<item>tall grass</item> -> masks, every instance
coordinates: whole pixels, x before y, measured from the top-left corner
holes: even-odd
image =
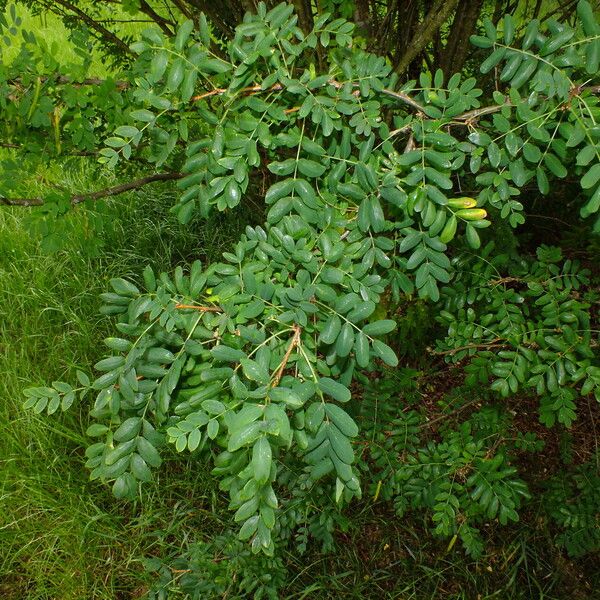
[[[73,45],[64,42],[70,38],[71,33],[56,14],[48,11],[37,15],[30,9],[22,4],[9,1],[4,13],[9,23],[12,23],[10,5],[14,4],[14,14],[22,20],[25,29],[34,33],[38,40],[43,40],[51,56],[61,61],[62,64],[81,64],[81,57],[76,53]],[[116,21],[119,36],[125,39],[137,39],[142,31],[153,24],[144,22],[127,22],[127,19],[132,17],[118,4],[114,4],[109,8],[101,7],[98,20],[108,19]],[[103,78],[111,75],[110,63],[105,60],[97,45],[92,49],[90,76]],[[0,44],[0,56],[4,62],[9,62],[18,54],[19,46]],[[114,29],[115,24],[111,24],[109,28]]]
[[[197,259],[212,260],[231,247],[251,215],[242,211],[181,227],[167,212],[174,200],[172,186],[159,186],[115,199],[106,206],[98,205],[97,220],[80,208],[61,222],[62,250],[50,255],[41,252],[40,240],[28,226],[25,209],[0,209],[0,599],[5,600],[119,600],[142,598],[152,579],[142,568],[142,557],[169,558],[184,548],[188,541],[208,540],[231,525],[231,514],[221,512],[224,503],[204,463],[168,456],[154,483],[143,488],[142,497],[133,503],[117,502],[104,485],[89,482],[83,453],[89,405],[75,406],[67,414],[45,418],[22,410],[22,388],[59,379],[73,380],[75,368],[86,369],[102,355],[102,339],[113,332],[109,320],[98,315],[98,294],[106,289],[109,278],[121,275],[137,279],[146,263],[161,271]],[[452,550],[426,534],[422,521],[401,521],[388,508],[366,502],[350,508],[348,532],[337,532],[336,552],[324,556],[313,546],[305,556],[294,552],[293,546],[285,553],[289,577],[282,599],[443,599],[565,598],[564,588],[572,591],[571,597],[586,598],[587,589],[570,563],[558,560],[545,533],[515,527],[479,562],[467,560],[457,546]],[[73,191],[96,189],[115,183],[99,171],[92,177],[84,161],[44,166],[45,172],[34,172],[26,183],[28,194],[34,195],[48,178]],[[64,41],[69,34],[55,16],[36,17],[19,5],[19,16],[67,62],[76,56]],[[90,73],[101,78],[108,71],[97,53]],[[142,29],[146,25],[133,23],[124,33]]]
[[[0,597],[7,600],[133,598],[143,592],[145,577],[138,561],[144,555],[167,552],[162,545],[183,540],[187,530],[210,531],[218,519],[208,473],[197,465],[187,470],[179,459],[166,464],[155,484],[144,491],[144,501],[133,505],[116,502],[101,484],[89,483],[84,454],[88,406],[76,407],[67,414],[50,417],[36,416],[21,409],[23,387],[59,379],[72,379],[75,368],[86,368],[102,355],[101,340],[109,334],[110,322],[98,314],[98,293],[105,290],[109,277],[124,275],[138,277],[145,263],[161,270],[196,257],[215,258],[238,234],[246,219],[234,215],[195,227],[180,227],[166,212],[172,200],[168,186],[120,198],[116,208],[105,210],[102,252],[88,251],[89,223],[84,211],[78,211],[69,218],[69,236],[62,251],[49,255],[41,253],[38,240],[27,227],[22,210],[0,210],[0,432]]]

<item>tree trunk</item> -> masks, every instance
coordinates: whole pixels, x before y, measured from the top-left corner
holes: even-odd
[[[453,23],[449,35],[448,40],[437,62],[439,66],[444,72],[448,76],[461,70],[467,57],[470,46],[469,38],[473,33],[483,5],[483,0],[464,0],[460,5],[455,13]]]
[[[304,33],[308,33],[312,30],[314,22],[312,8],[311,4],[311,0],[294,0],[293,3],[295,7],[296,13],[298,17],[298,26],[302,29]]]
[[[407,70],[410,64],[427,46],[438,32],[443,23],[447,20],[454,10],[459,0],[436,0],[433,6],[428,12],[422,23],[420,24],[410,42],[406,51],[400,58],[395,68],[395,73],[402,74]]]

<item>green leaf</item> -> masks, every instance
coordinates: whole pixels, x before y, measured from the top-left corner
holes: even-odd
[[[330,396],[339,402],[347,402],[351,399],[351,394],[348,388],[328,377],[324,377],[319,379],[318,385],[320,390],[325,394]]]
[[[325,403],[325,411],[327,415],[340,431],[347,437],[356,437],[359,431],[357,426],[353,419],[349,416],[347,412],[337,405],[328,403]]]
[[[301,173],[307,177],[314,178],[320,177],[325,172],[326,168],[324,165],[308,159],[302,158],[298,160],[298,168]]]
[[[322,343],[327,344],[333,344],[336,340],[341,330],[342,325],[341,320],[338,315],[332,315],[328,320],[322,330],[319,338]]]
[[[550,189],[548,179],[545,173],[542,169],[538,167],[536,171],[536,177],[538,188],[542,194],[547,195]]]
[[[131,458],[131,462],[130,466],[133,476],[137,479],[144,482],[148,482],[152,480],[152,474],[146,463],[140,455],[136,453],[134,453]]]
[[[467,224],[466,229],[466,236],[467,242],[472,249],[477,249],[481,246],[481,242],[477,231],[471,224]]]
[[[556,176],[560,178],[564,178],[567,174],[567,170],[558,158],[554,154],[547,152],[544,157],[544,161],[549,170]]]
[[[268,441],[266,436],[261,436],[255,443],[253,447],[252,460],[252,470],[254,478],[259,484],[264,484],[269,480],[271,471],[272,453],[271,446]]]
[[[207,434],[210,439],[214,440],[217,436],[220,428],[219,423],[219,422],[215,417],[208,422],[207,427]]]
[[[212,415],[220,415],[225,413],[227,409],[225,405],[221,402],[217,400],[209,399],[202,402],[202,408],[208,413]]]
[[[363,331],[366,335],[375,336],[379,336],[384,335],[393,331],[396,327],[396,322],[392,320],[388,319],[376,321],[367,324],[363,327]]]
[[[586,174],[582,177],[581,181],[581,185],[583,189],[589,189],[593,187],[597,184],[600,179],[600,163],[596,163],[590,168]]]
[[[202,433],[199,429],[195,429],[189,433],[187,443],[187,447],[190,452],[194,452],[200,444],[202,439]]]
[[[504,37],[504,41],[507,46],[510,46],[512,42],[514,37],[514,33],[515,29],[513,17],[510,15],[505,15],[503,20],[504,28],[503,35]]]
[[[95,424],[90,425],[86,431],[86,435],[93,437],[99,437],[103,435],[108,431],[108,427],[105,425],[97,423],[93,423]]]
[[[493,41],[486,37],[474,35],[470,37],[470,41],[474,46],[485,49],[491,48],[493,45]]]
[[[252,381],[255,381],[262,384],[266,384],[269,382],[270,378],[269,374],[265,368],[260,365],[255,361],[247,358],[242,358],[240,362],[245,376]]]
[[[191,20],[187,20],[179,27],[174,43],[175,49],[180,52],[182,51],[186,44],[194,27],[194,22]]]
[[[139,417],[130,417],[123,422],[113,434],[114,439],[119,442],[126,442],[131,440],[139,434],[142,424],[142,419]]]
[[[445,225],[440,234],[440,241],[444,243],[449,243],[454,237],[456,233],[457,229],[457,224],[458,222],[456,217],[453,213],[447,220]]]
[[[89,387],[91,383],[89,377],[83,372],[77,369],[76,374],[77,378],[80,384],[84,387]]]
[[[137,437],[137,450],[140,455],[145,461],[149,465],[156,468],[160,466],[162,462],[162,460],[159,453],[153,445],[144,437]]]
[[[354,459],[354,453],[351,445],[347,437],[334,425],[333,425],[328,428],[328,437],[333,451],[339,460],[348,465],[352,463]]]
[[[366,368],[369,363],[369,344],[367,336],[362,332],[361,332],[356,336],[354,348],[354,353],[357,365],[362,368]]]
[[[223,344],[219,344],[211,349],[211,354],[216,360],[226,362],[237,362],[244,358],[246,358],[246,354],[242,351],[238,349],[232,348]]]
[[[131,118],[137,121],[140,121],[148,123],[154,121],[155,117],[154,113],[148,110],[144,109],[135,110],[130,113]]]
[[[159,50],[155,55],[151,63],[150,70],[150,74],[153,80],[157,82],[162,78],[166,70],[168,64],[168,60],[169,56],[166,50]],[[120,128],[115,131],[116,135],[129,135],[127,134],[119,133]]]
[[[350,322],[345,322],[341,329],[341,331],[336,341],[335,347],[337,355],[341,357],[345,357],[349,355],[354,343],[354,331],[352,326]]]
[[[398,359],[396,355],[392,349],[387,345],[379,340],[375,339],[372,344],[373,350],[375,354],[389,366],[394,367],[398,365]]]
[[[253,444],[258,438],[261,433],[262,425],[260,422],[253,422],[237,430],[233,431],[228,441],[228,446],[227,448],[229,452],[233,452],[245,446]]]
[[[114,278],[110,280],[110,284],[116,293],[122,296],[127,296],[134,297],[139,295],[140,293],[139,289],[132,283],[124,279],[120,278]]]
[[[172,64],[167,77],[167,81],[166,85],[168,90],[171,92],[176,92],[178,89],[184,78],[185,72],[185,64],[184,59],[178,58]]]
[[[247,540],[255,534],[260,520],[260,515],[252,516],[246,520],[240,529],[238,536],[239,539],[243,541]]]

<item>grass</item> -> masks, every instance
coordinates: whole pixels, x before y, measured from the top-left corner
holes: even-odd
[[[81,210],[67,219],[65,249],[50,255],[42,254],[37,240],[27,227],[22,210],[0,210],[0,431],[0,597],[10,600],[133,598],[143,589],[145,577],[139,561],[142,556],[161,552],[162,547],[184,538],[190,529],[209,533],[220,520],[206,470],[186,467],[179,459],[163,469],[157,483],[144,491],[143,501],[133,505],[116,502],[107,488],[89,481],[83,451],[87,443],[84,434],[87,424],[87,407],[53,418],[38,417],[21,409],[23,387],[59,379],[73,380],[74,368],[87,368],[103,354],[100,342],[110,331],[108,320],[97,314],[99,292],[104,291],[110,277],[126,274],[137,277],[147,262],[158,270],[198,257],[213,259],[237,236],[244,221],[234,216],[198,227],[182,228],[166,213],[172,196],[168,188],[156,188],[120,199],[115,208],[104,210],[103,249],[88,251],[89,221]]]
[[[161,271],[198,258],[212,260],[231,246],[250,216],[242,212],[181,228],[167,212],[174,199],[173,186],[156,186],[99,206],[94,219],[82,209],[52,224],[62,249],[50,255],[43,252],[24,210],[0,210],[0,485],[0,598],[8,600],[131,600],[142,597],[155,576],[143,570],[144,556],[169,560],[197,542],[208,541],[231,527],[231,516],[204,463],[170,455],[152,485],[144,486],[141,497],[134,504],[116,501],[106,486],[89,482],[83,451],[86,445],[87,406],[75,407],[67,414],[44,418],[22,410],[22,388],[58,379],[73,380],[75,368],[88,369],[103,353],[100,340],[112,332],[109,320],[98,316],[99,296],[112,276],[138,278],[146,263]],[[458,545],[448,551],[446,542],[429,536],[420,518],[398,519],[382,501],[373,505],[366,500],[349,508],[350,526],[346,532],[336,532],[336,551],[323,555],[315,545],[303,556],[290,547],[283,555],[289,578],[279,597],[291,600],[355,598],[430,600],[438,598],[457,600],[593,598],[593,591],[578,579],[581,572],[594,572],[593,557],[576,565],[558,555],[545,533],[533,526],[535,514],[525,524],[489,533],[492,542],[485,557],[477,562],[466,559]],[[73,191],[99,189],[115,182],[106,172],[90,175],[83,161],[70,161],[68,165],[51,165],[35,172],[25,186],[31,195],[45,187],[43,181],[54,181]],[[56,17],[35,18],[20,5],[17,14],[67,62],[77,57],[64,42],[67,33]],[[90,74],[102,78],[108,71],[96,54]],[[221,557],[208,557],[211,564]]]
[[[34,33],[37,39],[45,43],[48,54],[54,59],[58,60],[64,65],[81,63],[81,57],[76,52],[73,45],[65,44],[65,40],[70,38],[71,33],[64,25],[61,19],[56,15],[50,12],[35,14],[26,6],[12,3],[14,7],[14,15],[21,20],[25,29]],[[150,23],[132,22],[126,22],[129,16],[120,6],[116,5],[104,9],[98,19],[113,19],[118,22],[119,35],[125,39],[137,38],[143,30],[150,26]],[[95,46],[90,54],[92,58],[89,76],[103,78],[111,74],[110,63],[109,65]],[[0,57],[7,63],[14,59],[18,52],[19,37],[16,37],[10,45],[2,44],[0,48]],[[10,8],[10,0],[4,13],[9,25],[13,23],[12,12]]]

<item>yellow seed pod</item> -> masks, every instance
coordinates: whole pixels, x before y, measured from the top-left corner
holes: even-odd
[[[457,217],[470,221],[475,221],[485,219],[487,213],[484,209],[476,208],[471,208],[467,209],[459,210],[455,213]]]
[[[460,209],[469,209],[474,207],[477,205],[477,201],[475,199],[468,197],[461,197],[449,199],[448,204],[451,208]]]

